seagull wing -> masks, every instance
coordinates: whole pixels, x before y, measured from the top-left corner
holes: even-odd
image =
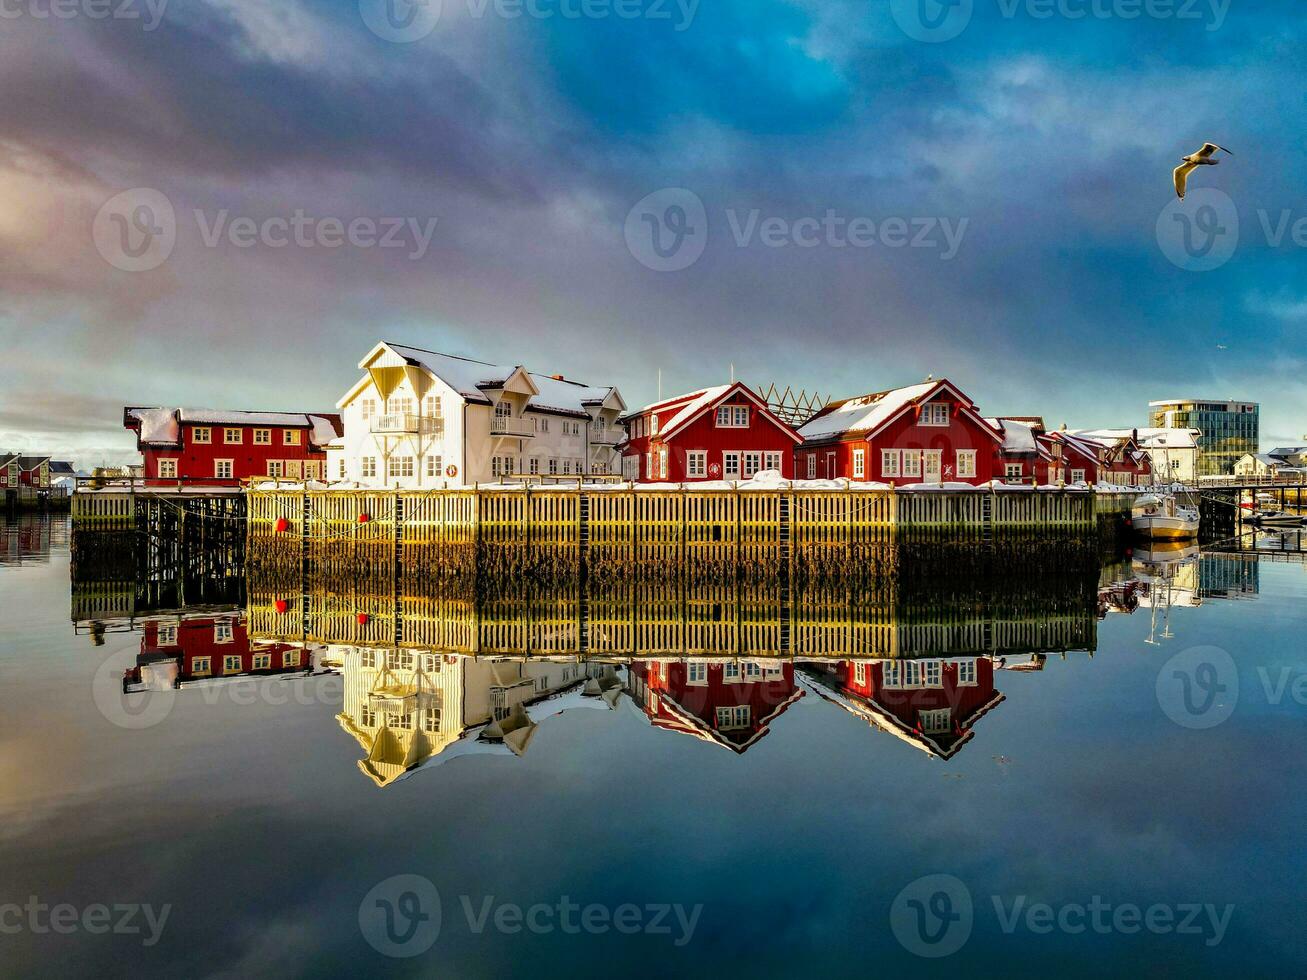
[[[1207,141],[1195,156],[1205,159],[1212,157],[1218,151],[1226,152],[1227,154],[1234,155],[1231,151],[1224,147]]]
[[[1185,197],[1188,175],[1199,166],[1193,163],[1185,163],[1175,169],[1173,173],[1175,189],[1179,198],[1182,199]]]

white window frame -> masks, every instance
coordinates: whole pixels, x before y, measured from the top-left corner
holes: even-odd
[[[923,687],[932,688],[940,688],[943,686],[942,677],[942,660],[931,660],[921,661],[923,673]]]
[[[977,660],[973,658],[960,660],[957,663],[957,679],[956,684],[960,687],[966,687],[977,686],[978,682],[977,673]]]
[[[269,460],[267,463],[267,474],[270,478],[279,479],[284,475],[284,464],[282,460]]]
[[[806,474],[806,478],[812,480],[816,478],[816,453],[807,453]]]
[[[299,460],[284,460],[283,463],[284,476],[288,479],[297,480],[306,475],[304,472],[304,467]]]
[[[234,479],[234,459],[216,459],[214,462],[214,475],[215,479]]]
[[[936,709],[924,709],[919,712],[918,719],[924,734],[943,734],[951,732],[952,728],[951,721],[951,712],[949,708],[938,708]]]
[[[764,468],[767,470],[783,471],[783,454],[779,452],[766,452],[764,455]]]
[[[723,452],[722,475],[723,480],[739,480],[741,469],[741,453],[737,451]]]
[[[230,654],[223,657],[223,668],[224,674],[231,672],[240,673],[243,669],[240,655]]]
[[[175,458],[163,458],[158,460],[158,477],[162,479],[177,479],[177,466],[178,460]]]
[[[363,398],[360,403],[360,411],[361,417],[365,422],[377,414],[377,400],[373,398]]]
[[[861,686],[865,686],[867,681],[867,665],[863,662],[858,662],[854,664],[854,683]]]
[[[928,482],[938,482],[942,480],[943,458],[943,450],[924,450],[922,460],[922,478]]]
[[[686,680],[687,685],[701,686],[708,684],[708,665],[706,662],[698,661],[687,663]]]
[[[958,450],[956,454],[956,468],[957,476],[965,478],[975,478],[977,474],[976,466],[977,450]]]
[[[271,669],[271,653],[257,653],[253,655],[251,665],[251,670],[267,670]]]
[[[223,432],[223,445],[243,445],[243,430],[240,428],[224,427]]]
[[[156,646],[161,647],[178,645],[178,626],[174,623],[158,625],[156,631]]]
[[[716,420],[716,426],[723,428],[748,428],[750,423],[749,405],[722,405],[717,407]]]
[[[889,660],[882,664],[881,687],[885,689],[898,689],[903,687],[903,661]]]
[[[922,459],[920,450],[902,450],[902,471],[901,475],[906,478],[920,478],[922,475]]]
[[[271,429],[265,428],[253,428],[252,444],[257,445],[272,445]]]
[[[762,467],[762,456],[761,452],[747,451],[741,455],[742,463],[742,475],[744,479],[751,479]]]
[[[1024,476],[1024,465],[1018,462],[1007,462],[1005,465],[1005,479],[1022,479]]]
[[[949,404],[944,402],[929,402],[922,406],[918,425],[933,427],[947,427],[949,423]]]
[[[852,476],[856,479],[865,479],[865,458],[866,454],[865,449],[858,448],[853,450],[852,455]]]
[[[1070,469],[1070,483],[1076,483],[1085,482],[1086,474],[1086,470],[1082,469]]]
[[[220,620],[214,623],[214,644],[228,644],[234,642],[234,624],[229,620]]]
[[[748,704],[735,706],[721,706],[716,708],[716,727],[720,730],[748,728],[751,723],[751,708]]]
[[[301,434],[299,429],[283,429],[283,445],[292,445],[296,446],[301,445]]]
[[[736,662],[731,662],[723,665],[723,669],[722,678],[723,682],[739,682],[741,675],[740,664]]]
[[[191,440],[193,444],[212,444],[212,427],[192,427],[191,434]]]
[[[377,458],[374,456],[365,456],[361,458],[361,478],[376,478],[377,474]]]
[[[883,477],[899,477],[901,474],[901,455],[898,450],[888,449],[881,449],[881,472]]]
[[[707,477],[707,450],[691,450],[686,452],[686,474],[688,478],[696,479]]]
[[[196,656],[192,661],[191,668],[192,676],[203,677],[211,676],[212,670],[212,655]]]
[[[387,463],[387,478],[410,478],[414,476],[414,457],[407,455],[401,456],[395,455],[388,458]]]

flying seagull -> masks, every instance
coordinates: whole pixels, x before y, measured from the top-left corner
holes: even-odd
[[[1223,151],[1233,156],[1233,152],[1217,144],[1206,142],[1200,150],[1195,153],[1182,158],[1182,164],[1174,170],[1174,181],[1176,192],[1181,200],[1185,197],[1187,182],[1190,173],[1200,166],[1214,166],[1219,165],[1220,161],[1212,158],[1217,151]]]

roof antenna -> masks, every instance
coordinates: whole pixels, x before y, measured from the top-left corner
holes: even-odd
[[[731,362],[730,369],[730,380],[731,384],[735,384],[735,365]]]

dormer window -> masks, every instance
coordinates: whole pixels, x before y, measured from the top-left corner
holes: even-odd
[[[510,404],[504,401],[496,402],[495,409],[495,414],[496,418],[512,418],[512,409]]]
[[[657,414],[650,415],[650,435],[657,436],[659,432],[659,420]]]

